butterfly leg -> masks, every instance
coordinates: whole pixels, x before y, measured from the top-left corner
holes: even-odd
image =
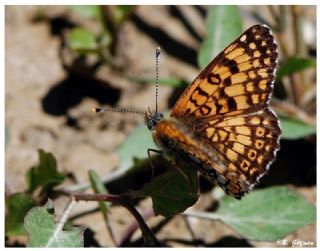
[[[185,173],[184,173],[180,167],[181,166],[183,166],[183,162],[179,161],[180,160],[176,160],[174,161],[173,162],[173,168],[174,168],[179,171],[180,174],[184,177],[187,182],[189,186],[190,192],[189,190],[190,194],[192,194],[192,184],[191,184],[189,179]]]
[[[160,150],[149,148],[147,150],[149,161],[151,168],[151,179],[155,178],[154,177],[154,172],[155,168],[152,162],[151,154],[149,153],[153,152],[161,155],[164,153]]]

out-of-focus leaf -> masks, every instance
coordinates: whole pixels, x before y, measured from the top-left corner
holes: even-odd
[[[290,58],[288,59],[280,65],[277,71],[277,78],[280,79],[285,76],[300,71],[304,70],[304,69],[316,67],[316,62],[314,59],[308,58]]]
[[[82,28],[75,28],[71,30],[70,35],[70,46],[71,48],[79,53],[88,53],[95,52],[97,51],[97,47],[96,38],[94,34],[89,31]]]
[[[75,12],[84,17],[89,18],[93,18],[99,20],[101,17],[101,7],[97,5],[74,5],[70,8]]]
[[[26,231],[28,235],[27,247],[63,247],[65,248],[70,247],[83,247],[83,235],[85,228],[83,227],[71,227],[69,226],[63,229],[55,223],[54,218],[54,209],[51,200],[48,200],[47,204],[42,207],[35,207],[29,211],[25,218],[24,226]]]
[[[296,139],[311,135],[316,133],[316,127],[307,124],[302,121],[295,119],[282,116],[280,116],[281,127],[282,131],[282,138],[287,139]]]
[[[146,159],[148,157],[147,154],[147,149],[150,148],[157,149],[153,141],[151,134],[146,125],[140,125],[132,132],[126,140],[125,142],[124,142],[118,147],[116,151],[118,154],[120,158],[120,168],[122,168],[126,170],[132,167],[133,167],[134,162],[133,161],[134,158],[142,159]]]
[[[112,38],[108,30],[104,30],[100,36],[99,37],[99,43],[100,47],[104,48],[108,48],[110,45],[112,41]]]
[[[5,230],[6,236],[24,235],[25,233],[23,226],[24,220],[24,218],[28,211],[36,205],[31,196],[24,194],[20,193],[16,193],[6,198],[6,209],[7,213],[5,219]]]
[[[262,241],[275,241],[284,237],[288,234],[308,224],[316,223],[316,208],[308,202],[303,197],[287,187],[272,187],[264,190],[256,190],[247,195],[240,201],[234,199],[228,196],[225,197],[221,200],[219,208],[215,214],[215,217],[227,224],[247,239]]]
[[[141,196],[149,196],[152,198],[155,215],[161,215],[167,217],[169,217],[182,212],[192,205],[197,201],[198,197],[198,182],[197,171],[195,167],[182,166],[184,167],[179,167],[184,174],[180,173],[177,169],[173,169],[165,173],[154,178],[151,182],[144,185],[137,193]]]
[[[57,165],[55,157],[50,153],[46,153],[46,152],[40,149],[38,152],[39,154],[39,165],[31,168],[28,172],[27,174],[28,188],[29,192],[34,192],[37,188],[41,187],[43,192],[48,191],[54,187],[60,184],[64,181],[65,177],[65,175],[64,174],[57,171]]]
[[[113,6],[113,14],[114,22],[119,25],[120,24],[131,14],[134,8],[134,6],[126,5],[120,5],[116,6]]]
[[[226,5],[228,6],[221,6],[215,5],[211,6],[207,15],[207,21],[206,28],[207,34],[204,40],[198,56],[198,64],[200,68],[203,68],[216,56],[230,43],[237,37],[241,34],[242,30],[242,20],[240,14],[239,8],[236,6]]]
[[[97,174],[97,173],[92,170],[90,170],[89,173],[89,175],[91,186],[95,193],[102,194],[108,194],[108,192],[101,180]],[[99,205],[100,209],[103,214],[106,219],[107,217],[107,215],[108,207],[110,203],[101,201],[100,200]]]

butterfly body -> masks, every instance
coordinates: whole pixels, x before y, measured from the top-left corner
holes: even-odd
[[[229,194],[238,199],[251,189],[267,171],[269,166],[274,159],[276,152],[279,148],[279,140],[281,132],[277,117],[268,106],[273,85],[275,69],[278,55],[276,44],[269,28],[263,25],[255,25],[246,31],[215,58],[206,67],[186,89],[174,106],[169,118],[165,118],[159,113],[151,114],[150,110],[145,113],[145,120],[152,133],[155,142],[169,160],[182,164],[192,164],[202,173],[218,184]]]

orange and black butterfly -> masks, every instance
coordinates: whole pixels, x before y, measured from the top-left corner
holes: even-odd
[[[219,184],[227,194],[239,199],[255,185],[266,172],[274,159],[279,148],[279,140],[281,132],[277,116],[268,106],[273,85],[278,56],[277,45],[268,27],[264,25],[255,25],[248,29],[209,63],[186,89],[176,103],[169,118],[164,118],[163,114],[158,112],[152,113],[148,109],[144,114],[146,123],[151,132],[156,145],[160,148],[165,157],[172,161],[183,170],[183,165],[192,165],[211,180]],[[156,59],[158,60],[160,51],[158,49]],[[106,110],[96,108],[96,112]]]
[[[273,86],[278,56],[277,46],[269,28],[264,25],[255,25],[248,29],[216,57],[208,65],[185,90],[174,106],[169,118],[164,118],[161,113],[151,114],[149,110],[145,114],[146,123],[151,131],[155,142],[167,158],[178,163],[183,170],[183,162],[194,165],[202,173],[221,186],[226,193],[236,198],[240,198],[253,187],[266,172],[274,159],[279,146],[279,140],[281,132],[278,119],[274,112],[268,106],[269,101]]]

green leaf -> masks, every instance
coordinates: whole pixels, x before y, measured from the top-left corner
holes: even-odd
[[[83,227],[71,227],[69,226],[65,229],[61,229],[59,225],[54,223],[54,209],[51,200],[48,200],[47,204],[42,207],[36,207],[30,210],[26,216],[24,226],[26,231],[28,235],[28,239],[27,246],[30,247],[83,247],[83,235],[85,228]]]
[[[103,51],[103,48],[108,48],[110,45],[112,41],[112,38],[110,33],[108,32],[110,31],[104,30],[99,36],[99,44]]]
[[[225,197],[221,200],[219,208],[216,213],[219,219],[231,227],[247,239],[262,241],[274,241],[283,238],[288,234],[308,224],[316,223],[316,208],[310,203],[305,200],[304,197],[292,190],[285,187],[273,187],[266,189],[253,191],[247,195],[240,201],[228,196]]]
[[[6,211],[7,213],[5,219],[5,230],[6,236],[24,235],[25,233],[23,226],[24,218],[28,211],[36,205],[31,196],[24,194],[20,193],[16,193],[6,198]]]
[[[27,173],[28,190],[32,193],[38,188],[41,188],[43,192],[49,191],[55,186],[59,185],[63,182],[65,178],[64,174],[57,171],[57,165],[55,157],[51,153],[47,153],[41,149],[38,151],[39,155],[39,165],[31,168]]]
[[[89,18],[100,20],[101,16],[101,10],[100,6],[96,5],[73,5],[75,6],[71,6],[72,11],[73,11],[84,17]]]
[[[127,19],[133,11],[134,10],[134,6],[126,5],[121,5],[117,6],[113,6],[112,10],[113,18],[113,22],[117,25],[119,25]]]
[[[316,62],[314,59],[308,58],[290,58],[281,64],[277,71],[277,78],[280,79],[287,75],[289,75],[296,72],[301,71],[308,68],[315,68],[316,66]]]
[[[91,170],[89,171],[89,175],[91,186],[95,193],[102,194],[108,194],[108,192],[98,175],[95,171]],[[109,207],[110,203],[101,201],[99,201],[99,206],[102,213],[105,219],[107,219],[108,205]]]
[[[197,200],[199,195],[198,192],[198,184],[197,169],[193,167],[183,166],[180,173],[177,169],[173,169],[165,173],[154,178],[151,182],[144,185],[137,193],[141,196],[149,196],[152,198],[155,215],[161,215],[167,217],[175,215],[184,211],[189,207],[193,205]]]
[[[96,39],[95,35],[91,32],[82,28],[75,28],[71,30],[70,35],[70,46],[71,48],[79,53],[85,54],[87,53],[96,52],[97,50],[97,46]]]
[[[198,64],[200,68],[203,68],[229,44],[237,37],[241,34],[242,30],[242,23],[239,8],[236,6],[227,5],[229,6],[211,6],[207,15],[207,20],[206,27],[207,35],[204,40],[198,56]]]
[[[150,148],[157,149],[153,141],[151,134],[146,125],[140,125],[130,134],[126,141],[121,144],[117,149],[116,151],[118,154],[120,158],[120,168],[127,170],[134,166],[134,158],[142,159],[146,159],[148,157],[147,153],[147,149]]]
[[[314,134],[316,134],[316,127],[307,124],[302,121],[293,118],[285,117],[280,115],[281,126],[282,132],[282,138],[287,139],[296,139],[300,138]]]

